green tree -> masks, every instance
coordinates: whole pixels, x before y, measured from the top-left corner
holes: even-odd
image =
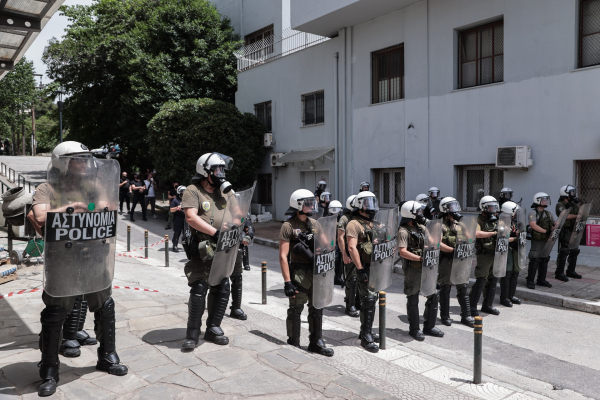
[[[162,178],[171,181],[188,182],[196,172],[195,168],[197,159],[206,152],[217,152],[231,156],[234,160],[234,168],[226,174],[228,179],[237,190],[251,186],[255,179],[256,172],[260,167],[266,151],[262,144],[266,127],[259,122],[254,115],[240,112],[233,104],[209,99],[189,99],[178,101],[171,101],[165,104],[160,111],[148,124],[150,151],[155,165],[161,173]]]
[[[141,165],[148,162],[147,124],[166,101],[190,98],[210,98],[229,102],[233,101],[237,78],[235,50],[239,47],[240,41],[227,18],[222,18],[209,0],[98,0],[90,6],[61,7],[61,12],[69,18],[70,24],[62,41],[51,40],[44,54],[49,76],[64,87],[69,94],[62,117],[68,122],[71,138],[96,148],[108,143],[119,143],[130,163]]]

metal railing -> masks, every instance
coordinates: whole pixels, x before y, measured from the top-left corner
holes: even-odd
[[[293,53],[315,45],[328,40],[330,38],[298,31],[287,29],[282,32],[281,39],[275,36],[271,36],[247,46],[244,46],[239,50],[235,52],[238,62],[237,68],[239,72],[252,68]]]
[[[4,163],[0,163],[0,175],[5,176],[7,175],[7,165]]]
[[[9,182],[14,183],[15,183],[15,179],[16,173],[14,169],[10,168],[8,170],[8,178]]]

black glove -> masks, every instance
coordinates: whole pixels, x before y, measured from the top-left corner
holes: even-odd
[[[210,237],[215,241],[213,242],[218,243],[218,241],[221,231],[217,229],[215,233]]]
[[[295,286],[291,281],[287,281],[285,282],[284,283],[284,292],[287,297],[291,297],[295,296],[297,288]]]
[[[357,281],[362,282],[368,282],[369,278],[369,275],[365,268],[361,268],[363,269],[359,269],[357,273]]]

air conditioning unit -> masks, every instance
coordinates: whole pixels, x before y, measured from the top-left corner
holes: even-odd
[[[273,134],[271,133],[268,133],[264,134],[264,139],[263,146],[267,148],[273,148],[275,142],[273,139]]]
[[[496,167],[501,168],[516,168],[527,169],[533,165],[531,157],[531,150],[530,146],[509,146],[505,147],[497,147]]]
[[[280,163],[276,161],[281,157],[287,153],[272,153],[271,156],[271,166],[274,167],[285,167],[286,165],[286,163]]]

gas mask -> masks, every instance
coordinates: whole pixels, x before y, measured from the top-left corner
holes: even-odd
[[[219,188],[223,195],[228,194],[232,189],[231,183],[226,180],[224,167],[221,165],[217,165],[219,166],[212,167],[210,171],[210,177],[209,181],[210,185],[216,188]]]
[[[568,195],[569,201],[575,204],[581,203],[580,202],[581,200],[577,197],[575,188],[568,191]]]
[[[450,214],[452,217],[456,222],[460,222],[460,220],[464,217],[458,212],[451,212]]]
[[[429,221],[428,219],[424,217],[421,213],[419,213],[415,216],[415,220],[418,224],[422,225],[426,225]]]

